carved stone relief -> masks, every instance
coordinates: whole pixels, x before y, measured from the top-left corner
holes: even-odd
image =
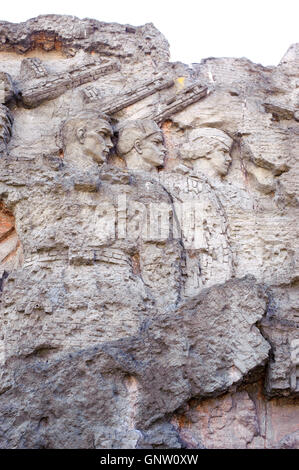
[[[0,105],[0,154],[2,154],[6,152],[7,148],[7,146],[11,138],[12,132],[13,121],[13,117],[9,109],[4,105]]]
[[[0,427],[0,447],[58,447],[63,440],[65,447],[222,447],[297,447],[295,423],[284,423],[283,410],[298,409],[298,222],[298,101],[296,97],[298,48],[277,67],[265,68],[243,59],[207,59],[189,69],[185,64],[167,62],[168,51],[164,37],[150,24],[137,28],[53,15],[18,25],[0,25],[8,40],[1,43],[0,104],[0,357],[1,363],[0,410],[8,410]],[[22,408],[22,430],[12,424]],[[269,100],[269,86],[274,94],[282,83],[277,99]],[[40,401],[41,393],[50,399]],[[38,425],[45,418],[48,426]]]
[[[163,166],[166,149],[163,144],[163,136],[161,130],[154,121],[142,119],[144,120],[129,121],[120,128],[118,138],[117,149],[119,154],[125,161],[128,169],[138,170],[150,172],[158,168]]]

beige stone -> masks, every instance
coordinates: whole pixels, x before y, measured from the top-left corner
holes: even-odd
[[[0,394],[0,448],[234,448],[297,448],[299,372],[298,347],[299,236],[298,229],[298,151],[299,137],[298,116],[299,44],[291,46],[278,67],[263,67],[246,59],[208,58],[189,67],[181,63],[170,63],[167,41],[152,24],[136,27],[47,14],[20,24],[1,22],[0,61]]]

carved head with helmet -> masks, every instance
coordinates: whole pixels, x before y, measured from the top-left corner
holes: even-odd
[[[163,166],[166,150],[163,141],[163,135],[161,130],[158,126],[155,121],[148,119],[140,119],[136,120],[128,121],[120,127],[119,131],[117,147],[118,154],[125,160],[128,168],[131,169],[137,169],[147,171],[152,171],[159,167]]]
[[[198,128],[191,131],[188,136],[188,141],[184,143],[180,149],[181,158],[188,162],[188,159],[193,166],[195,171],[197,170],[212,175],[224,176],[227,174],[231,161],[230,151],[232,147],[233,141],[226,133],[221,130],[213,128]]]

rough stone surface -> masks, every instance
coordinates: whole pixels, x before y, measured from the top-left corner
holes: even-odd
[[[172,424],[179,434],[181,441],[185,443],[187,448],[210,448],[215,449],[224,448],[235,449],[294,448],[298,448],[298,421],[299,417],[298,402],[296,398],[264,400],[261,381],[257,383],[243,386],[237,391],[225,394],[220,397],[204,400],[191,400],[185,407],[184,411],[176,414],[172,419]]]
[[[298,162],[299,132],[299,44],[292,45],[277,67],[263,67],[246,59],[210,58],[189,66],[169,62],[168,43],[152,24],[136,27],[47,14],[20,24],[0,22],[0,419],[0,448],[298,448],[299,340]]]

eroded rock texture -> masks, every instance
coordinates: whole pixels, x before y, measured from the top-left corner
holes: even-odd
[[[42,16],[20,24],[0,23],[0,169],[0,448],[298,448],[299,336],[298,174],[299,112],[299,45],[292,46],[277,67],[264,67],[243,59],[206,59],[190,68],[181,63],[169,63],[168,43],[152,24],[137,27],[53,15]]]

